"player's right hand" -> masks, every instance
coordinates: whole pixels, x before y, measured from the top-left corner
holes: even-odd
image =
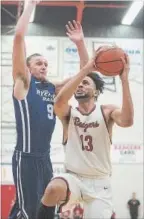
[[[97,70],[95,63],[95,57],[93,57],[90,59],[89,60],[85,66],[83,67],[85,68],[89,71],[87,72],[92,72]]]
[[[72,41],[76,44],[83,40],[84,38],[83,30],[81,24],[78,22],[74,20],[72,21],[74,22],[70,22],[70,20],[66,26],[66,31],[67,31],[66,33],[67,35],[70,39]]]
[[[39,4],[42,0],[27,0],[29,4],[34,4],[35,5]]]
[[[92,57],[88,62],[90,65],[91,71],[97,71],[96,61],[97,57],[105,48],[101,47],[100,47],[95,51],[94,52],[94,53]]]

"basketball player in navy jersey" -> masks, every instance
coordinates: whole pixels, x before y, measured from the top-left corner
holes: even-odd
[[[38,219],[53,219],[46,214],[46,207],[51,206],[60,205],[60,210],[65,211],[71,207],[75,203],[79,201],[84,202],[84,219],[107,219],[111,218],[113,209],[110,178],[111,174],[111,169],[110,150],[112,134],[112,128],[115,123],[121,127],[130,127],[133,123],[133,105],[129,87],[128,75],[129,69],[129,61],[127,56],[126,61],[122,58],[124,69],[122,75],[120,75],[122,86],[123,97],[122,102],[122,107],[120,108],[114,105],[102,105],[101,107],[97,101],[99,94],[103,92],[104,82],[98,74],[92,72],[96,70],[95,59],[98,54],[104,48],[101,48],[95,55],[95,57],[90,60],[61,90],[55,99],[55,103],[54,108],[57,115],[63,124],[65,149],[65,162],[64,164],[67,172],[52,180],[47,187],[41,201],[41,207],[39,210]],[[78,107],[71,107],[68,103],[73,94],[78,102]]]
[[[68,80],[61,83],[50,83],[46,78],[48,67],[48,61],[41,55],[36,53],[30,56],[26,59],[26,55],[24,39],[27,29],[30,17],[37,2],[32,0],[30,0],[25,9],[17,24],[14,38],[13,53],[13,78],[14,80],[13,97],[14,106],[16,122],[17,137],[17,141],[12,161],[14,181],[16,188],[16,201],[9,215],[9,219],[23,218],[28,219],[36,219],[36,210],[41,198],[48,183],[53,175],[52,166],[50,158],[50,143],[56,120],[53,108],[54,102],[54,98],[60,89]],[[84,46],[82,29],[79,28],[79,24],[74,21],[73,23],[76,27],[74,33],[71,32],[70,39],[74,41],[78,47],[78,51],[81,55],[81,58],[88,54],[87,53]],[[54,207],[50,207],[49,210],[50,214],[54,215]],[[68,25],[72,25],[70,21]]]

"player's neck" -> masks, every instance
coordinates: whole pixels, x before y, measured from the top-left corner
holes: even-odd
[[[36,75],[32,74],[33,77],[37,80],[41,82],[48,82],[48,80],[46,76],[44,75]]]
[[[79,111],[81,111],[83,113],[90,113],[94,108],[96,104],[95,103],[93,100],[90,100],[90,101],[82,103],[79,103],[78,107]]]

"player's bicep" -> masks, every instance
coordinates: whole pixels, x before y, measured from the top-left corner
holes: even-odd
[[[26,95],[27,97],[28,90],[26,86],[25,88],[25,79],[23,79],[20,77],[16,79],[14,84],[13,93],[14,97],[18,100],[22,100],[25,99]]]
[[[123,124],[121,120],[121,109],[120,108],[117,108],[113,109],[113,110],[111,114],[111,119],[119,126],[123,127]]]
[[[111,104],[107,104],[109,105],[104,105],[102,106],[103,112],[105,119],[106,120],[107,120],[106,118],[108,117],[108,122],[109,120],[113,122],[114,122],[118,125],[120,125],[121,121],[120,120],[120,115],[121,111],[119,107]]]
[[[24,88],[28,89],[30,80],[28,69],[26,63],[26,56],[25,45],[24,38],[20,36],[17,36],[17,34],[14,38],[13,47],[13,51],[12,60],[13,68],[12,70],[14,82],[14,84],[17,78],[22,78],[24,83]]]

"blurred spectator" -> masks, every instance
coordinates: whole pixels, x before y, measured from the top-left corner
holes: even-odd
[[[73,219],[83,219],[83,209],[80,204],[76,204],[75,208],[73,210]]]
[[[140,205],[140,201],[136,199],[136,193],[134,193],[136,192],[132,193],[132,199],[129,200],[127,204],[128,206],[131,218],[132,219],[137,219],[138,217],[138,210]]]
[[[111,219],[116,219],[116,214],[114,210],[111,217]]]

